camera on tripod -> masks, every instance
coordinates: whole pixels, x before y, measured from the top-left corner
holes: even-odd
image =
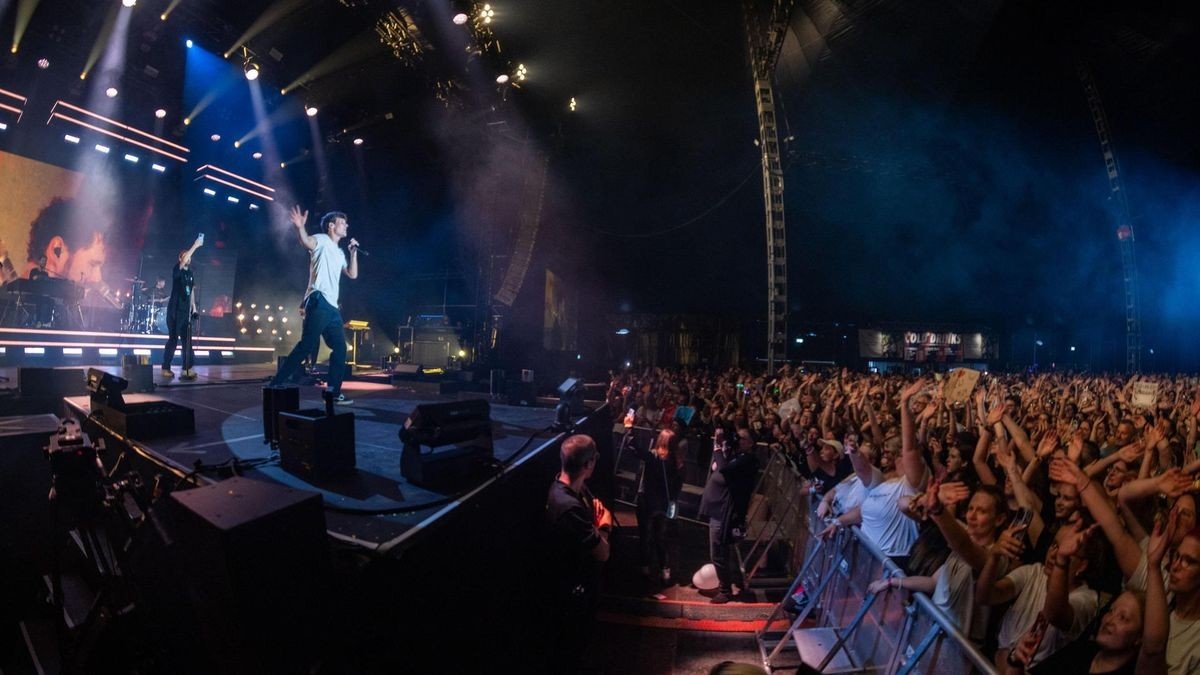
[[[90,443],[75,420],[65,420],[57,433],[49,437],[46,454],[49,461],[52,481],[51,499],[58,509],[58,517],[64,524],[92,520],[100,516],[105,507],[106,491],[104,486],[105,474],[97,448]]]

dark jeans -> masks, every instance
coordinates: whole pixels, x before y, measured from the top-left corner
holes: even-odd
[[[173,314],[168,313],[168,326],[169,336],[164,348],[164,352],[162,366],[164,370],[169,369],[175,354],[177,343],[182,342],[181,347],[184,370],[190,370],[193,365],[194,355],[192,345],[192,330],[190,313],[178,311]]]
[[[318,292],[313,292],[307,299],[304,307],[305,313],[300,340],[286,358],[271,382],[271,386],[278,386],[291,380],[300,374],[302,361],[309,355],[315,353],[320,339],[324,340],[331,350],[329,362],[328,388],[334,396],[340,394],[345,372],[345,361],[347,350],[342,317],[338,308],[332,305]]]
[[[669,567],[668,555],[666,538],[667,534],[668,520],[665,513],[660,509],[648,507],[645,503],[646,497],[643,493],[639,502],[638,515],[639,535],[642,551],[642,563],[648,567],[652,573],[657,575],[661,570]]]
[[[727,539],[723,520],[719,518],[709,518],[709,535],[710,559],[717,571],[720,591],[728,594],[732,592],[732,584],[735,580],[735,571],[732,565],[731,544]]]

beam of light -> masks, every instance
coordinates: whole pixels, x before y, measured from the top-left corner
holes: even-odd
[[[216,86],[208,91],[185,117],[185,125],[190,125],[195,118],[218,98],[226,90],[237,80],[232,76],[223,78]]]
[[[128,26],[128,12],[122,13],[120,5],[113,3],[105,19],[101,29],[94,42],[79,79],[86,79],[101,56],[111,44],[110,41],[117,26],[118,16],[125,16],[124,26]],[[121,37],[120,53],[122,62],[125,44],[124,31]],[[115,51],[110,48],[109,52]],[[117,75],[121,74],[118,69]]]
[[[232,182],[210,175],[207,174],[197,177],[196,181],[201,179],[213,181],[231,188],[239,190],[263,199],[270,201],[274,201],[273,197],[249,189]]]
[[[309,124],[311,140],[318,172],[318,188],[319,194],[326,195],[329,203],[336,203],[337,199],[330,180],[329,169],[324,150],[324,144],[318,121],[315,117],[309,117]]]
[[[224,58],[229,58],[236,50],[247,43],[254,37],[306,4],[306,0],[278,0],[268,7],[234,43],[224,54]]]
[[[256,127],[262,129],[260,136],[264,159],[263,170],[266,181],[279,187],[276,196],[281,204],[290,205],[296,202],[285,173],[279,166],[281,162],[279,151],[270,127],[270,116],[268,115],[261,82],[255,81],[249,83],[252,105],[256,122]],[[267,213],[269,220],[272,239],[277,249],[281,251],[285,250],[294,239],[294,231],[290,223],[285,209],[268,209]],[[295,106],[284,106],[290,108]]]
[[[238,145],[244,145],[257,137],[269,135],[271,129],[276,126],[282,126],[283,124],[299,117],[299,114],[294,106],[284,105],[276,108],[263,118],[257,120],[254,126],[237,140]]]
[[[17,6],[16,17],[14,25],[14,36],[10,51],[14,54],[18,52],[20,43],[36,9],[40,3],[40,0],[19,0]],[[0,11],[0,16],[4,13]]]
[[[367,29],[333,51],[296,78],[282,89],[281,93],[286,95],[298,87],[308,85],[320,79],[387,52],[386,49],[376,36],[373,29]]]
[[[205,164],[195,171],[198,173],[207,169],[221,173],[267,191],[274,193],[275,189],[269,186],[252,180],[240,175],[231,172],[211,164]]]
[[[176,160],[184,163],[188,162],[186,158],[165,151],[134,139],[116,133],[100,127],[60,113],[56,112],[51,114],[51,119],[58,118],[68,122],[76,124],[83,127],[125,142],[133,144],[148,150]]]
[[[166,21],[182,0],[171,0],[171,1],[167,8],[163,12],[160,16],[161,21]]]

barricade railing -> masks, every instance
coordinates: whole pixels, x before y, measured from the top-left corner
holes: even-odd
[[[827,541],[817,536],[826,524],[813,513],[808,521],[810,533],[804,564],[785,595],[756,634],[764,666],[771,670],[796,666],[797,658],[824,673],[880,671],[886,675],[947,673],[957,675],[972,672],[995,675],[994,666],[924,594],[913,592],[869,593],[868,584],[885,576],[904,576],[903,572],[856,527],[843,528]],[[787,625],[786,631],[777,629],[782,621]],[[816,623],[805,626],[810,616]]]
[[[783,545],[800,546],[804,545],[805,500],[801,492],[803,479],[783,452],[772,452],[755,489],[754,496],[746,517],[747,535],[735,548],[742,573],[747,584],[752,583],[764,568],[771,550]],[[795,556],[789,555],[780,559],[786,568],[782,586],[797,573],[791,563]]]

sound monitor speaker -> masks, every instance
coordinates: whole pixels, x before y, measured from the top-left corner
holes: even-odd
[[[18,389],[21,396],[32,397],[36,396],[53,397],[79,396],[88,394],[86,373],[83,369],[71,368],[19,367],[18,372]]]
[[[270,483],[235,477],[212,485],[170,494],[173,539],[178,550],[179,577],[193,603],[205,655],[217,662],[213,670],[223,672],[306,672],[329,631],[329,592],[332,573],[321,494]]]
[[[277,447],[280,438],[278,412],[293,412],[299,410],[299,388],[294,386],[280,387],[263,387],[263,427],[264,443]]]
[[[321,480],[341,477],[353,472],[356,466],[356,451],[354,417],[353,413],[328,414],[326,410],[311,409],[278,413],[278,425],[280,457],[283,470],[308,480]]]
[[[490,406],[486,400],[470,400],[457,402],[419,405],[406,421],[399,434],[402,442],[401,475],[412,484],[428,487],[447,488],[461,485],[475,475],[482,461],[493,456],[493,441],[490,417]]]
[[[536,404],[535,388],[535,384],[531,382],[513,381],[508,381],[506,384],[506,404],[513,405],[531,406]]]

